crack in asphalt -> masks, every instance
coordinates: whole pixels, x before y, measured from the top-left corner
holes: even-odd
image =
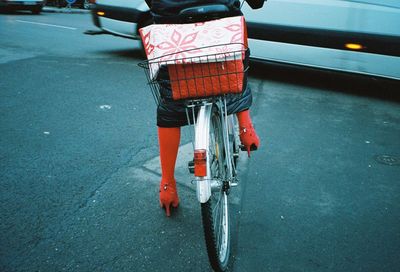
[[[123,163],[121,164],[115,169],[106,177],[103,180],[96,188],[92,190],[89,194],[81,203],[75,211],[74,213],[75,213],[87,207],[88,204],[91,200],[96,194],[106,183],[112,179],[114,175],[115,175],[123,168],[128,166],[129,165],[135,166],[137,165],[130,162],[134,161],[136,156],[144,150],[149,149],[144,145],[140,145],[140,147],[136,150],[135,151],[135,147],[131,148],[128,152],[128,154],[131,154],[127,160]],[[139,164],[140,162],[136,163]]]

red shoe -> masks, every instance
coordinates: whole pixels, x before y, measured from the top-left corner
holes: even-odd
[[[161,181],[160,186],[159,196],[160,198],[160,204],[161,208],[165,207],[166,213],[166,214],[169,218],[170,215],[170,205],[172,205],[172,207],[177,208],[179,204],[179,200],[176,187],[176,182],[174,179],[171,183]]]
[[[240,127],[239,137],[242,144],[242,150],[247,150],[248,156],[249,158],[250,156],[250,151],[253,151],[258,149],[260,141],[258,137],[252,124],[251,124],[247,127]]]

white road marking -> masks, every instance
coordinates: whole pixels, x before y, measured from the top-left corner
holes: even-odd
[[[112,107],[109,105],[100,105],[99,108],[103,110],[110,110]]]
[[[61,28],[66,29],[75,30],[78,28],[69,27],[65,26],[57,25],[42,23],[28,21],[20,20],[16,20],[17,22],[33,24],[47,26]]]

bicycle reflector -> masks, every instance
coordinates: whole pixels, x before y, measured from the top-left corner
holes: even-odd
[[[194,175],[198,177],[205,177],[207,174],[207,167],[206,158],[207,160],[206,150],[204,149],[199,149],[194,151]]]

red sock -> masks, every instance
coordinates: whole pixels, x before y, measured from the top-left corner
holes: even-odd
[[[162,176],[162,180],[169,182],[174,182],[174,173],[176,160],[180,141],[180,127],[167,128],[165,127],[158,127],[158,132],[160,155]]]

